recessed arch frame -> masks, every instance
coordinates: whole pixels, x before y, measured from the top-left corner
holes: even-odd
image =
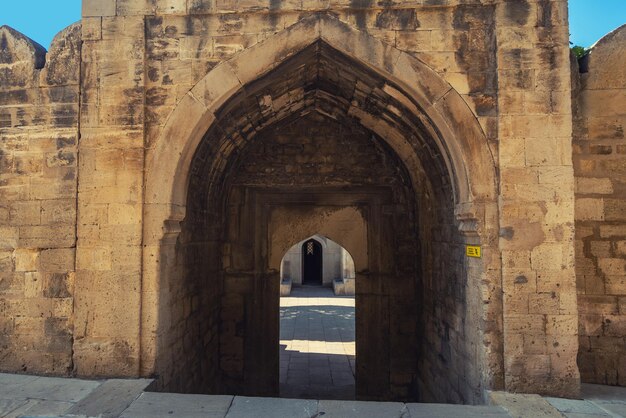
[[[155,368],[154,340],[158,324],[157,308],[160,288],[165,271],[159,259],[166,247],[174,248],[186,210],[190,169],[195,152],[207,132],[216,121],[216,112],[236,93],[252,82],[269,73],[291,56],[320,41],[390,81],[385,87],[388,93],[417,115],[428,118],[437,131],[433,138],[451,178],[456,217],[460,231],[470,243],[483,245],[483,259],[470,261],[477,267],[490,294],[497,294],[501,284],[501,266],[497,245],[498,217],[497,201],[498,191],[495,162],[486,138],[476,117],[462,97],[433,70],[417,58],[397,49],[326,14],[319,14],[302,19],[290,27],[243,51],[216,66],[183,97],[170,115],[156,142],[146,153],[143,244],[144,248],[143,263],[141,356],[142,374],[150,374]],[[410,160],[419,160],[419,155],[409,152],[400,134],[384,123],[373,123],[371,119],[363,117],[362,124],[385,140],[402,156],[407,167],[413,166]],[[503,366],[501,344],[497,336],[489,336],[489,349],[484,350],[485,364],[495,365],[494,370],[485,374],[485,388],[498,388]],[[481,316],[493,319],[501,301],[493,299]],[[484,289],[475,289],[475,297],[483,297]]]

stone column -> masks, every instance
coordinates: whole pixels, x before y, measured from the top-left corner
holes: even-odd
[[[81,80],[82,101],[81,105],[79,159],[77,271],[76,277],[74,362],[78,375],[107,375],[132,376],[140,373],[140,326],[142,245],[142,208],[143,202],[145,67],[144,61],[145,49],[144,15],[154,12],[142,1],[102,0],[84,0],[83,5],[83,42]]]
[[[579,391],[579,375],[576,359],[578,348],[576,286],[574,268],[574,185],[571,144],[572,131],[567,6],[567,1],[517,0],[497,2],[498,81],[500,192],[500,244],[503,266],[505,384],[508,391],[535,392],[557,396],[576,396]]]

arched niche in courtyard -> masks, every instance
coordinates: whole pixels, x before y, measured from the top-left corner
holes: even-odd
[[[466,387],[458,388],[466,402],[473,402],[501,379],[502,353],[497,317],[499,298],[499,258],[494,244],[497,231],[495,169],[487,142],[474,115],[456,92],[422,62],[326,15],[309,17],[217,66],[181,100],[148,157],[146,181],[143,323],[142,334],[142,363],[146,371],[157,371],[164,389],[216,393],[275,394],[277,319],[276,310],[280,252],[273,251],[276,217],[306,220],[319,231],[319,226],[348,210],[347,222],[362,222],[361,252],[348,248],[363,279],[357,287],[357,304],[365,307],[357,328],[358,343],[357,394],[363,399],[446,400],[451,386],[459,385],[458,374],[466,375]],[[292,141],[280,137],[291,129],[300,133],[305,159],[299,162],[287,153]],[[316,143],[306,136],[322,127],[335,127],[336,136]],[[464,244],[482,244],[483,259],[465,259]],[[320,155],[340,155],[328,168]],[[176,351],[182,339],[184,362]],[[294,222],[281,222],[287,229],[296,227]],[[263,152],[281,147],[281,154]]]
[[[342,245],[323,235],[314,234],[298,242],[290,247],[284,254],[280,262],[280,276],[282,282],[288,282],[294,285],[300,285],[305,284],[304,271],[308,269],[305,265],[306,256],[310,254],[315,257],[315,243],[319,244],[319,250],[321,258],[321,276],[320,285],[328,286],[332,286],[335,280],[341,281],[345,279],[354,279],[355,275],[355,266],[354,261],[351,255]]]

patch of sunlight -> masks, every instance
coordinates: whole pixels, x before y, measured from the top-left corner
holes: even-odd
[[[280,340],[280,345],[285,345],[287,351],[296,351],[302,353],[328,354],[333,355],[342,355],[355,356],[355,342],[332,342],[305,340]]]
[[[332,306],[355,307],[355,298],[341,297],[328,298],[322,297],[280,297],[280,307],[307,306]]]

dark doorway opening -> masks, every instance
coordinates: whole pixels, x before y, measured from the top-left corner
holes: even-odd
[[[303,284],[308,285],[321,286],[323,283],[323,257],[321,244],[316,239],[310,239],[303,244],[302,248]]]

